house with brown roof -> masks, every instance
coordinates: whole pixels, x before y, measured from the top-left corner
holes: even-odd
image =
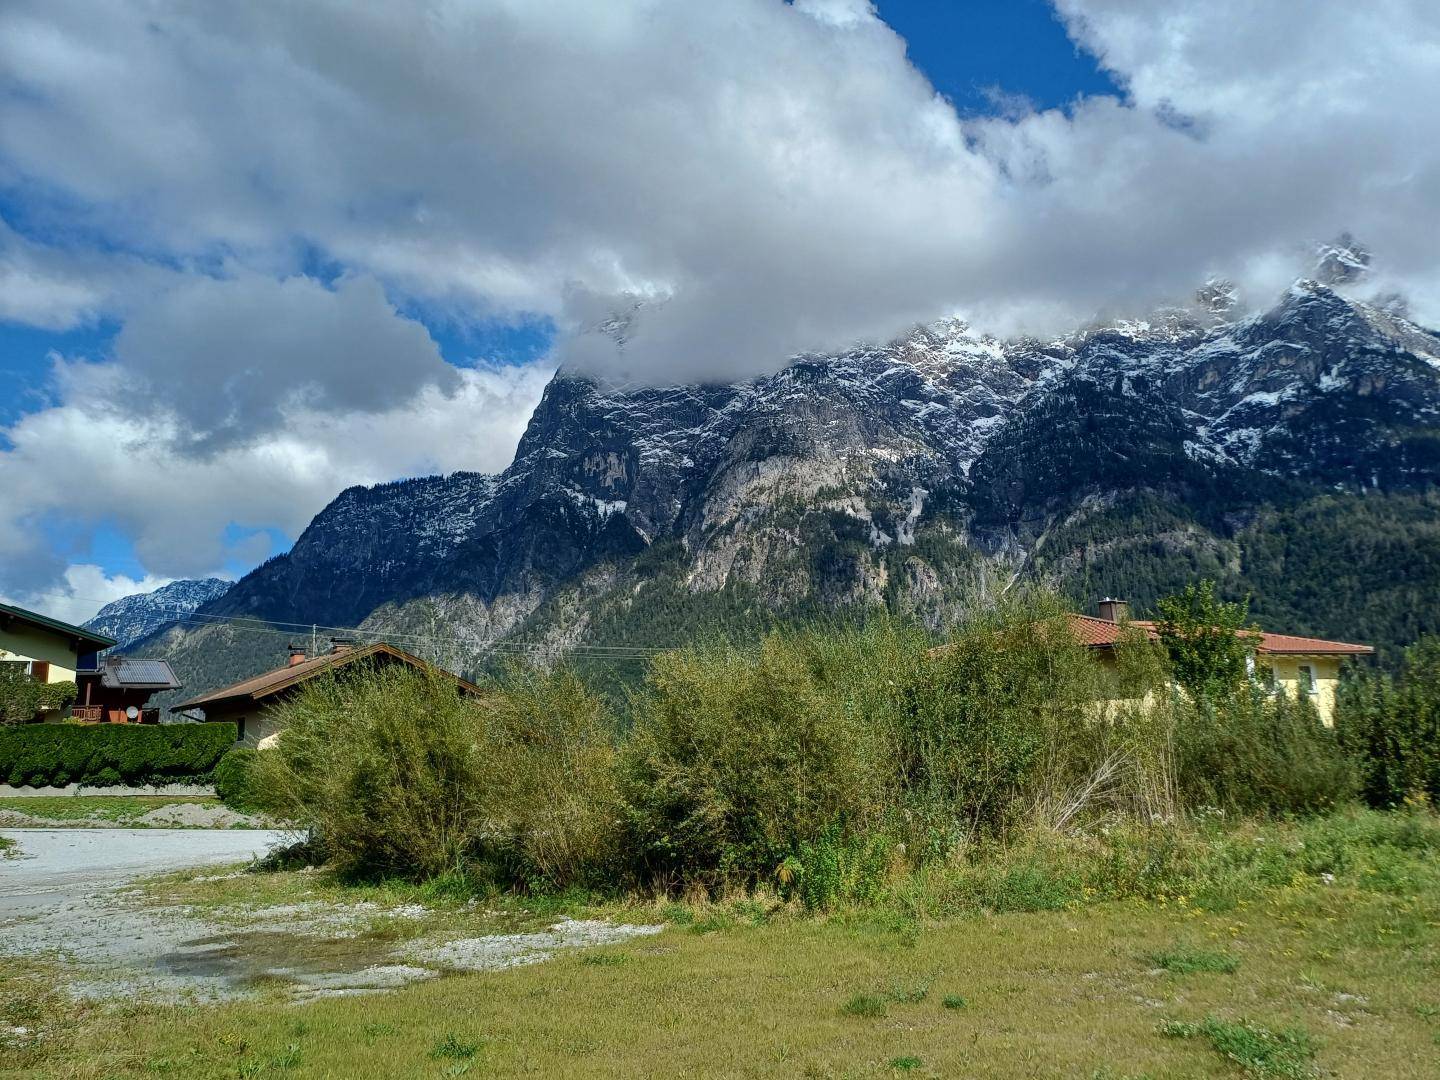
[[[306,682],[319,676],[374,666],[402,665],[452,681],[460,694],[478,696],[483,693],[478,686],[384,641],[357,648],[349,639],[332,639],[330,652],[309,657],[303,647],[292,644],[286,665],[173,706],[171,712],[199,720],[198,712],[207,721],[228,721],[237,724],[237,741],[255,747],[277,735],[281,729],[276,713],[276,707],[299,691]]]
[[[92,667],[82,667],[76,674],[78,693],[70,715],[77,721],[99,723],[159,723],[160,710],[149,705],[150,698],[157,693],[181,689],[182,685],[166,660],[109,655],[97,659]]]
[[[1309,697],[1325,726],[1333,726],[1336,695],[1342,665],[1346,660],[1374,654],[1373,646],[1262,631],[1254,637],[1252,667],[1255,677],[1278,692]],[[1151,641],[1159,641],[1158,626],[1154,621],[1129,619],[1127,602],[1108,598],[1098,602],[1098,616],[1074,614],[1068,616],[1077,642],[1104,655],[1113,655],[1129,626],[1141,632]]]

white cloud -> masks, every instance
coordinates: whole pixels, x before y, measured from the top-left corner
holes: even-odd
[[[301,404],[311,413],[369,413],[392,409],[429,387],[452,392],[460,383],[458,372],[444,361],[424,325],[398,315],[373,277],[342,279],[332,291],[308,276],[279,280],[248,274],[232,279],[196,278],[168,291],[133,314],[116,339],[114,350],[119,367],[127,374],[124,387],[107,387],[107,395],[121,396],[127,411],[143,408],[174,412],[184,423],[198,448],[208,449],[238,441],[254,441],[286,428],[286,414]]]
[[[24,417],[5,432],[13,448],[0,454],[0,488],[7,496],[0,510],[0,587],[22,595],[47,590],[63,575],[64,559],[44,543],[43,523],[56,519],[86,531],[105,524],[131,538],[141,565],[171,577],[202,577],[247,551],[225,541],[228,525],[275,526],[294,536],[344,487],[413,475],[469,469],[496,471],[508,464],[525,423],[552,371],[543,365],[459,370],[454,387],[445,391],[432,383],[390,408],[361,412],[324,411],[301,401],[283,406],[279,425],[258,437],[195,454],[191,426],[182,414],[136,414],[122,404],[112,407],[113,387],[128,377],[117,364],[62,363],[66,404]]]
[[[101,607],[115,600],[138,593],[149,592],[170,583],[173,579],[146,575],[137,578],[121,574],[110,574],[97,564],[81,563],[68,566],[61,580],[52,587],[31,593],[4,595],[4,602],[24,607],[75,625],[82,624],[97,613]]]
[[[534,312],[577,331],[643,299],[621,354],[595,334],[566,340],[560,358],[654,380],[739,375],[776,367],[789,353],[888,335],[908,323],[959,310],[1000,331],[1061,329],[1094,313],[1185,295],[1211,272],[1231,275],[1261,302],[1304,262],[1305,244],[1350,229],[1376,254],[1377,287],[1405,289],[1419,318],[1440,324],[1440,252],[1430,235],[1440,201],[1440,9],[1426,0],[1354,2],[1055,0],[1072,33],[1128,90],[1041,114],[1011,104],[1002,116],[964,120],[905,59],[905,45],[863,0],[729,0],[725,3],[445,0],[419,8],[395,3],[11,0],[0,14],[0,64],[13,90],[0,96],[0,187],[33,204],[28,226],[68,237],[63,251],[0,233],[0,316],[58,327],[116,310],[126,322],[111,363],[61,367],[62,407],[22,420],[1,463],[0,553],[38,513],[76,514],[43,493],[61,462],[104,477],[104,501],[139,536],[147,567],[172,575],[214,565],[225,518],[295,528],[344,482],[388,478],[423,466],[493,468],[505,463],[541,372],[451,375],[422,329],[394,312],[394,300],[464,320]],[[317,260],[344,272],[330,289],[305,276]]]
[[[1426,1],[1279,3],[1059,0],[1061,16],[1131,91],[1131,103],[1096,98],[1072,110],[963,122],[906,61],[904,44],[862,0],[733,0],[722,4],[448,1],[421,9],[385,3],[107,4],[14,2],[0,24],[0,60],[23,90],[0,103],[0,147],[17,182],[63,191],[84,224],[142,248],[197,258],[217,251],[270,271],[294,271],[299,251],[314,248],[391,288],[471,314],[534,311],[582,326],[573,297],[667,297],[642,312],[620,363],[642,378],[745,373],[777,365],[789,352],[888,334],[910,321],[964,309],[1004,327],[1055,325],[1106,307],[1186,293],[1207,274],[1295,260],[1300,244],[1351,227],[1398,276],[1415,282],[1423,312],[1439,315],[1436,257],[1418,224],[1440,212],[1440,118],[1423,104],[1440,92],[1436,9]],[[578,343],[571,359],[599,363],[606,346]]]
[[[133,256],[82,249],[67,249],[41,244],[19,235],[0,218],[0,322],[20,323],[46,330],[64,331],[96,321],[100,316],[121,314],[138,298],[150,296],[180,279],[182,273]]]

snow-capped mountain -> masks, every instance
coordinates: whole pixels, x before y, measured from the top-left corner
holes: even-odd
[[[985,592],[1030,573],[1079,595],[1101,587],[1143,600],[1202,571],[1255,589],[1253,550],[1271,552],[1274,513],[1299,514],[1318,499],[1350,499],[1372,516],[1382,504],[1403,517],[1440,580],[1440,557],[1425,526],[1440,471],[1440,337],[1389,310],[1352,300],[1317,280],[1305,280],[1263,314],[1232,321],[1228,287],[1212,282],[1192,307],[1161,312],[1147,321],[1094,326],[1057,341],[995,340],[952,321],[921,327],[889,345],[797,359],[774,375],[726,386],[616,387],[563,371],[549,385],[508,469],[497,476],[461,473],[344,491],[314,519],[290,552],[258,568],[203,611],[286,623],[348,626],[477,655],[493,642],[517,638],[561,648],[581,641],[677,638],[701,618],[760,610],[802,613],[849,602],[885,604],[941,622]],[[1290,629],[1357,637],[1370,625],[1336,598],[1293,603],[1270,584],[1256,606],[1287,617]],[[1367,572],[1347,554],[1344,572]]]
[[[216,578],[177,580],[151,592],[129,595],[106,605],[83,626],[118,640],[117,648],[121,649],[186,617],[203,605],[224,595],[234,583]]]

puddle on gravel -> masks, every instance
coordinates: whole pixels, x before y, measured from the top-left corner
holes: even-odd
[[[157,958],[156,967],[166,975],[203,979],[215,979],[239,986],[262,978],[301,972],[318,974],[348,971],[387,961],[391,958],[392,945],[356,937],[322,938],[280,932],[256,931],[222,935],[186,942]]]
[[[156,959],[155,966],[164,976],[188,983],[218,987],[235,997],[278,984],[285,986],[296,1000],[379,992],[442,975],[441,970],[396,962],[392,945],[356,937],[325,938],[271,931],[232,933],[184,943]]]
[[[409,943],[403,946],[367,937],[321,937],[277,931],[243,931],[185,941],[156,958],[154,965],[164,984],[206,987],[214,997],[244,996],[268,986],[284,985],[295,1000],[305,1001],[323,997],[382,992],[422,980],[462,972],[501,970],[544,961],[562,950],[608,945],[658,933],[664,927],[566,919],[543,931]]]

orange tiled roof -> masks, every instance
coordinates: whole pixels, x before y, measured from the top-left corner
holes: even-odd
[[[1261,644],[1257,648],[1257,652],[1272,654],[1369,655],[1374,653],[1374,648],[1366,645],[1288,635],[1263,632]]]
[[[1375,651],[1372,646],[1291,635],[1262,632],[1255,652],[1262,654],[1334,655],[1338,656],[1369,655]],[[1115,647],[1120,642],[1124,625],[1087,615],[1071,614],[1069,618],[1078,642],[1086,647],[1099,648]],[[1137,620],[1128,624],[1143,631],[1152,640],[1158,640],[1158,632],[1153,621]]]

